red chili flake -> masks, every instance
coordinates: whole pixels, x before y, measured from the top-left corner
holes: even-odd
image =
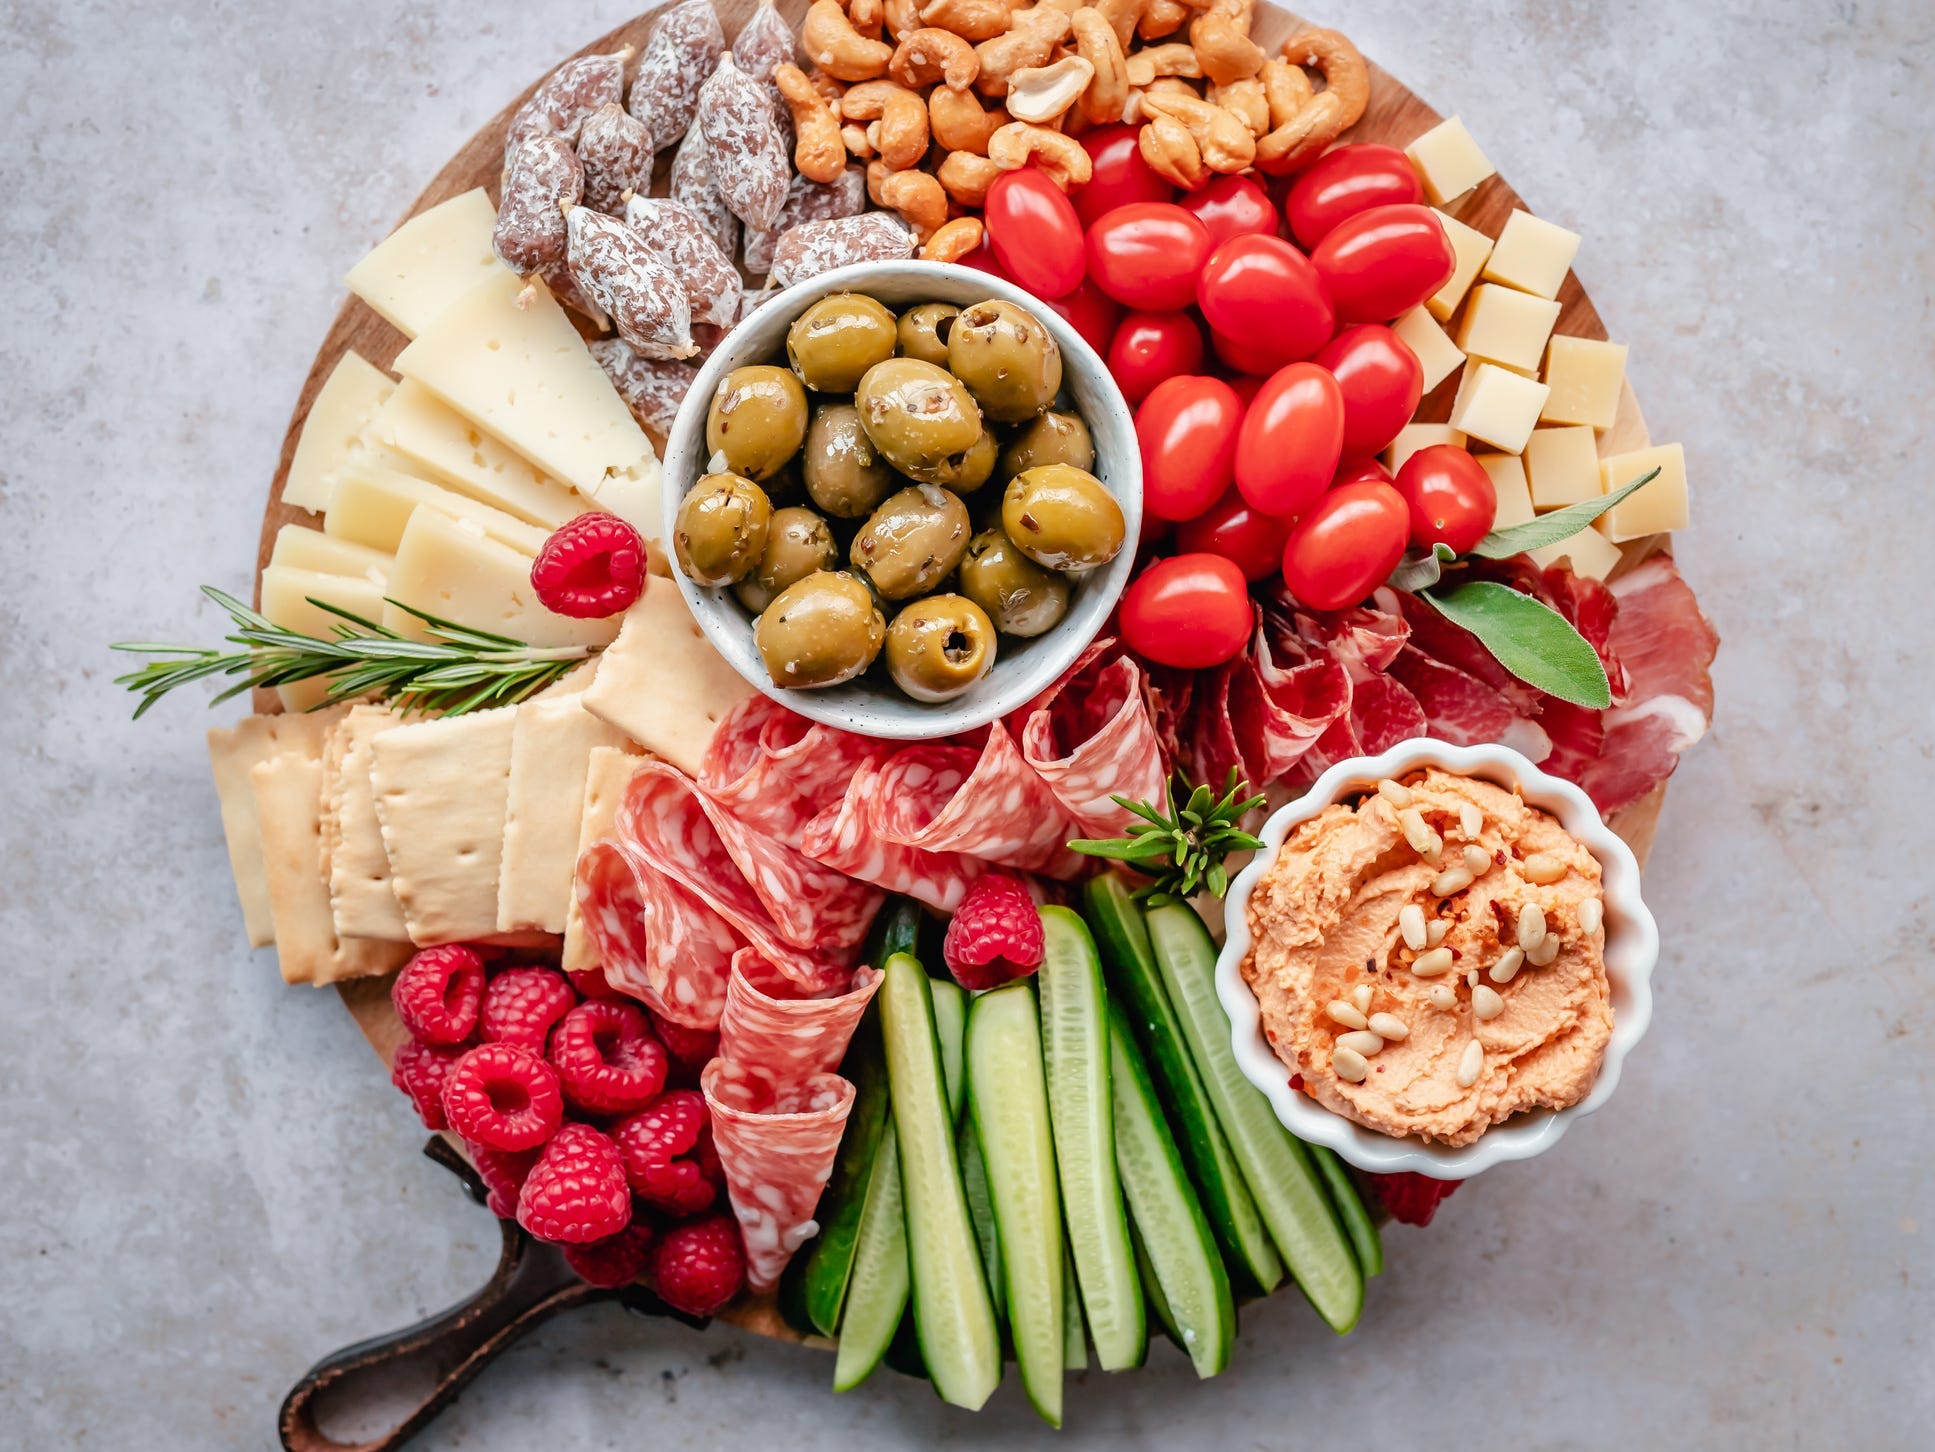
[[[1301,1092],[1304,1087],[1304,1082],[1302,1074],[1298,1073],[1290,1076],[1289,1085],[1293,1091]]]
[[[1461,959],[1462,955],[1461,951],[1453,945],[1449,950],[1454,961]]]
[[[1508,859],[1504,849],[1500,848],[1495,851],[1494,856],[1495,863],[1500,866],[1506,865]]]

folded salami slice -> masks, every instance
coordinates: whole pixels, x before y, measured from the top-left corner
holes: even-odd
[[[780,936],[794,948],[830,951],[842,969],[852,961],[848,951],[861,943],[885,896],[878,888],[858,881],[801,853],[797,848],[741,821],[718,805],[702,787],[694,792],[728,854],[759,900]]]
[[[1090,861],[1066,849],[1069,838],[1081,835],[1081,829],[1038,773],[1029,766],[1006,727],[995,721],[980,752],[962,746],[922,745],[901,749],[884,763],[870,811],[875,832],[890,842],[927,851],[961,853],[989,863],[1066,879],[1080,876]]]
[[[835,997],[801,998],[789,996],[790,983],[760,960],[757,950],[748,948],[735,955],[720,1027],[720,1054],[733,1062],[769,1068],[781,1084],[792,1084],[835,1069],[883,976],[877,970],[864,966],[852,974],[851,988]]]
[[[1161,749],[1145,696],[1143,672],[1133,659],[1123,656],[1104,664],[1094,663],[1072,679],[1062,682],[1030,713],[1022,729],[1021,746],[1025,764],[1041,777],[1086,836],[1119,836],[1136,818],[1111,799],[1117,794],[1133,801],[1160,802],[1165,779]]]
[[[758,1292],[775,1286],[792,1254],[819,1230],[813,1214],[832,1169],[856,1090],[851,1083],[831,1073],[816,1073],[788,1085],[771,1070],[723,1057],[713,1060],[701,1075],[701,1089],[711,1115],[713,1135],[731,1203],[746,1243],[749,1285]]]
[[[709,746],[699,780],[713,800],[739,820],[790,846],[800,846],[806,822],[840,801],[860,763],[878,750],[877,743],[855,734],[814,723],[757,693],[738,704],[721,723]]]
[[[960,903],[969,884],[985,870],[987,864],[957,852],[935,852],[890,841],[872,827],[870,806],[882,793],[880,760],[871,758],[860,763],[843,796],[807,824],[801,846],[806,855],[849,876],[914,899],[943,912],[952,912]],[[948,791],[966,777],[965,770],[954,774]]]
[[[587,936],[599,956],[610,984],[681,1025],[706,1029],[716,1028],[723,1010],[732,957],[744,942],[720,916],[642,858],[627,844],[601,839],[578,859],[576,889]]]

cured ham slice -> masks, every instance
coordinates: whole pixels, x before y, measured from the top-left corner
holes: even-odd
[[[985,870],[984,862],[957,852],[935,852],[890,841],[872,827],[870,806],[882,791],[882,761],[869,758],[854,773],[843,796],[806,825],[801,846],[806,855],[855,879],[914,899],[941,912],[952,912],[964,896],[969,884]],[[966,770],[949,769],[935,790],[954,791],[966,777]]]
[[[1081,830],[1039,774],[1028,765],[1007,729],[998,721],[990,726],[982,750],[946,745],[911,746],[894,753],[880,767],[877,793],[868,804],[873,831],[888,842],[929,852],[963,854],[987,863],[1068,879],[1082,873],[1088,861],[1065,847]]]
[[[1459,745],[1505,741],[1518,717],[1507,699],[1482,681],[1459,668],[1433,658],[1408,645],[1391,664],[1390,676],[1405,687],[1423,712],[1427,735]]]
[[[837,1069],[858,1024],[881,981],[881,973],[865,966],[851,974],[851,986],[838,996],[818,998],[787,997],[790,985],[748,948],[735,955],[720,1026],[720,1055],[736,1063],[767,1067],[785,1084]]]
[[[744,942],[720,916],[638,855],[630,845],[603,839],[593,844],[578,860],[576,890],[586,932],[601,961],[608,983],[673,1021],[692,1028],[711,1029],[718,1025],[725,1001],[731,961]]]
[[[1120,835],[1135,818],[1111,799],[1117,794],[1134,801],[1160,801],[1166,775],[1156,729],[1145,693],[1143,671],[1132,658],[1120,656],[1104,663],[1096,659],[1056,687],[1029,712],[1021,729],[1022,757],[1069,813],[1084,836],[1101,837]]]

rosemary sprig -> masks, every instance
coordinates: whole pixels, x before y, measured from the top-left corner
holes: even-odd
[[[207,677],[240,677],[210,701],[217,705],[251,688],[269,688],[327,676],[329,703],[369,695],[395,701],[405,709],[455,715],[486,707],[517,702],[553,683],[594,652],[588,646],[533,647],[512,638],[459,625],[395,601],[388,601],[423,622],[431,639],[418,641],[319,599],[309,602],[346,623],[332,625],[333,637],[327,639],[282,628],[223,591],[205,585],[202,592],[230,615],[234,627],[224,640],[243,648],[233,651],[146,642],[117,642],[111,649],[161,657],[115,680],[143,697],[133,716],[138,719],[174,688]]]
[[[1173,785],[1166,783],[1161,807],[1116,796],[1111,799],[1139,819],[1122,838],[1073,840],[1067,845],[1076,852],[1122,862],[1152,879],[1134,892],[1138,901],[1157,897],[1186,899],[1205,889],[1220,899],[1228,889],[1229,877],[1224,858],[1233,851],[1259,849],[1263,842],[1238,826],[1243,816],[1266,801],[1263,795],[1245,796],[1249,788],[1232,767],[1220,798],[1206,785],[1192,786],[1179,771]],[[1179,811],[1174,804],[1179,791],[1185,802]]]

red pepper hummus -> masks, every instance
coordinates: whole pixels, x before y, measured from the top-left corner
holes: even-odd
[[[1603,1060],[1614,1021],[1604,963],[1604,912],[1599,863],[1553,817],[1494,784],[1432,768],[1327,809],[1292,831],[1246,905],[1254,948],[1241,967],[1260,1004],[1266,1036],[1307,1093],[1338,1114],[1386,1134],[1464,1146],[1521,1110],[1572,1106],[1589,1092]]]

